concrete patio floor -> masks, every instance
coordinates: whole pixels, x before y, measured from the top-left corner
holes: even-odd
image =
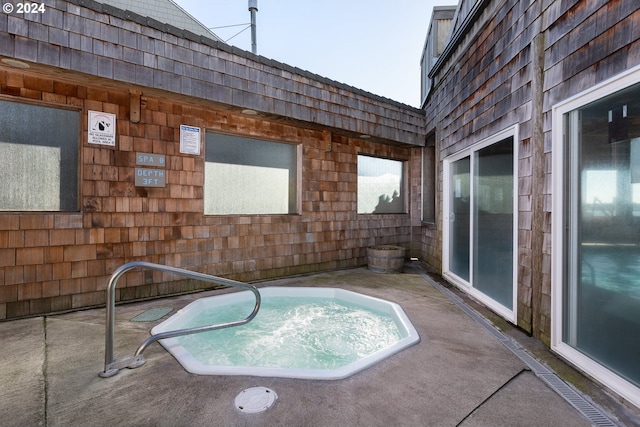
[[[147,363],[136,369],[124,369],[114,377],[103,379],[97,374],[104,369],[105,312],[103,308],[0,323],[0,412],[1,426],[435,426],[588,426],[593,424],[546,384],[489,330],[472,318],[439,289],[439,285],[413,263],[406,266],[403,274],[376,274],[364,268],[335,271],[258,283],[257,286],[335,286],[395,302],[401,305],[420,335],[422,341],[349,378],[331,381],[239,376],[201,376],[190,374],[158,343],[151,345],[144,354]],[[204,292],[116,306],[115,357],[131,355],[155,325],[166,318],[153,322],[131,322],[131,318],[154,307],[170,307],[176,310],[199,298],[224,291]],[[277,393],[278,399],[273,407],[259,414],[243,414],[234,407],[234,399],[242,390],[255,386],[268,387]],[[618,406],[614,403],[603,411],[614,425],[632,425],[640,419],[636,410]],[[546,351],[514,327],[504,333],[511,339],[537,346],[532,352],[539,354]],[[602,392],[605,405],[608,394]]]

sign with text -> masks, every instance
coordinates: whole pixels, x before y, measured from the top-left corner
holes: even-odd
[[[159,169],[135,168],[135,186],[146,187],[166,187],[166,175],[165,170]]]
[[[180,152],[186,154],[200,155],[200,149],[201,131],[199,127],[195,127],[184,125],[180,125]]]
[[[166,167],[165,159],[165,155],[146,153],[136,153],[136,165],[152,166],[159,167]]]
[[[115,147],[116,133],[116,115],[108,113],[93,111],[88,111],[88,143],[93,144],[106,145]]]

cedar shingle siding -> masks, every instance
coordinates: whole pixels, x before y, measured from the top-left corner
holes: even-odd
[[[410,245],[410,214],[357,215],[357,154],[366,154],[405,161],[408,177],[412,147],[421,146],[424,138],[424,112],[416,109],[131,13],[91,1],[59,1],[47,6],[46,13],[33,15],[0,14],[0,57],[20,60],[30,65],[28,69],[14,68],[0,62],[0,99],[73,109],[79,113],[81,124],[80,147],[79,212],[0,212],[0,319],[8,319],[104,304],[107,279],[117,267],[129,261],[144,260],[248,281],[366,264],[366,247],[377,244]],[[300,145],[299,213],[291,215],[251,215],[205,216],[203,208],[204,180],[204,155],[180,154],[180,124],[200,127],[202,132],[211,131]],[[148,272],[129,272],[120,282],[117,299],[128,300],[187,291],[204,286]],[[165,155],[165,188],[134,186],[137,152]],[[88,110],[116,114],[116,147],[87,144]],[[258,115],[242,115],[243,109],[258,111]],[[130,108],[140,111],[139,121]]]
[[[553,106],[640,65],[640,2],[628,0],[463,0],[458,15],[442,9],[439,16],[453,25],[451,37],[438,58],[428,57],[429,70],[423,70],[424,108],[417,109],[132,13],[88,0],[57,0],[41,15],[0,14],[0,107],[12,101],[76,111],[80,120],[77,212],[30,212],[0,211],[0,320],[103,305],[107,280],[116,268],[129,261],[142,260],[249,281],[366,264],[366,247],[379,244],[401,245],[445,274],[444,231],[452,216],[444,210],[448,177],[443,176],[449,161],[505,131],[515,136],[515,298],[513,322],[546,344],[552,346],[552,295],[562,283],[552,283],[552,261],[562,260],[562,254],[553,253],[552,221],[562,207],[552,205],[555,180],[553,173]],[[294,213],[271,215],[204,215],[205,169],[204,142],[199,155],[180,152],[180,124],[240,137],[295,144],[299,155]],[[404,214],[357,214],[358,181],[358,154],[403,161]],[[117,300],[132,300],[199,289],[203,285],[151,272],[132,272],[120,279]],[[136,152],[165,156],[165,187],[135,186]],[[116,146],[88,144],[88,111],[105,112],[116,116]],[[435,190],[435,221],[422,222],[423,187]],[[432,25],[440,38],[444,28]]]
[[[518,229],[518,325],[548,344],[550,340],[551,196],[551,106],[640,63],[640,3],[625,1],[586,1],[524,2],[509,0],[490,2],[468,29],[456,48],[440,59],[439,67],[433,71],[433,87],[425,105],[428,131],[435,130],[441,159],[514,124],[519,124]],[[430,259],[441,260],[442,236],[425,229],[422,247]]]

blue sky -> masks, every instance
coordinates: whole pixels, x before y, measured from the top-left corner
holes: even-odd
[[[418,108],[420,100],[420,70],[419,63],[433,6],[456,4],[456,0],[258,0],[257,27],[257,42],[258,54],[320,75]],[[217,27],[250,23],[248,0],[173,0],[207,27]],[[251,51],[251,33],[249,29],[234,37],[244,26],[213,29],[215,33],[230,44]]]

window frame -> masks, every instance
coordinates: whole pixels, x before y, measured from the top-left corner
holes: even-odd
[[[381,212],[377,213],[373,212],[359,212],[358,199],[358,188],[360,175],[359,174],[359,170],[356,171],[356,215],[406,215],[408,212],[408,203],[407,171],[407,160],[400,159],[359,152],[356,158],[356,167],[359,163],[358,159],[362,156],[376,159],[393,161],[399,163],[401,167],[400,186],[402,201],[402,212]]]
[[[84,109],[74,106],[24,98],[18,98],[0,94],[0,101],[12,102],[18,104],[22,104],[53,109],[70,111],[77,113],[77,128],[76,145],[77,149],[76,162],[77,171],[75,179],[76,185],[75,204],[75,208],[71,210],[45,210],[41,209],[23,210],[0,210],[0,215],[15,213],[44,214],[76,214],[81,213],[82,209],[83,165],[84,130],[83,126],[84,114]]]
[[[421,170],[422,174],[421,191],[421,222],[424,224],[435,225],[437,221],[437,167],[438,167],[436,146],[435,141],[435,132],[426,137],[426,143],[422,150],[422,161]]]
[[[473,144],[443,159],[442,186],[442,193],[443,197],[442,204],[443,221],[442,240],[442,275],[449,281],[486,305],[504,318],[513,323],[517,323],[518,273],[518,180],[519,172],[518,165],[519,125],[515,124]],[[473,286],[473,268],[474,212],[471,208],[469,224],[469,235],[470,249],[469,270],[470,278],[468,282],[451,271],[450,248],[451,250],[449,212],[451,212],[451,202],[450,198],[451,190],[450,174],[453,163],[466,157],[470,157],[470,200],[474,199],[473,179],[475,166],[474,155],[480,150],[502,141],[508,138],[513,138],[513,233],[512,284],[513,290],[511,310]]]
[[[552,106],[552,193],[552,201],[551,242],[552,246],[551,269],[551,349],[572,363],[576,364],[580,369],[612,389],[637,406],[640,406],[640,389],[622,377],[597,362],[575,348],[564,342],[564,317],[565,269],[568,268],[565,255],[571,242],[575,241],[575,227],[566,231],[565,226],[570,219],[565,208],[565,199],[570,193],[567,182],[567,175],[572,172],[566,170],[568,153],[565,149],[566,140],[569,136],[568,128],[573,125],[568,117],[570,113],[640,82],[640,66],[636,66],[598,84]]]
[[[236,216],[277,216],[300,215],[302,211],[302,183],[303,153],[303,144],[299,142],[289,141],[250,135],[238,134],[220,131],[216,129],[205,129],[204,134],[204,152],[203,159],[205,166],[207,162],[207,134],[212,134],[247,140],[253,140],[262,143],[266,143],[285,144],[294,147],[295,157],[295,189],[293,189],[296,199],[294,203],[289,204],[294,207],[287,212],[257,213],[207,213],[204,201],[206,192],[206,165],[203,174],[203,215],[208,216],[225,216],[229,217]],[[289,181],[289,185],[293,184]]]

